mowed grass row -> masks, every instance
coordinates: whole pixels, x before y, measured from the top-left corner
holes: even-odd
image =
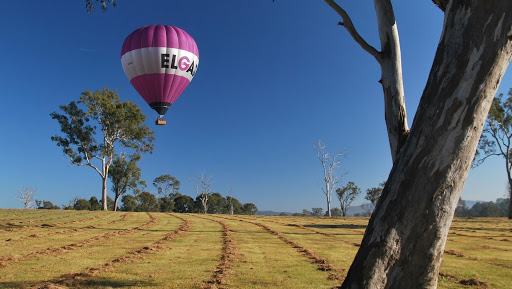
[[[485,219],[456,219],[450,232],[447,243],[443,265],[441,269],[442,275],[440,279],[439,288],[467,288],[471,286],[475,288],[509,288],[512,281],[512,233],[512,223],[509,219],[499,218],[495,219],[487,218]],[[333,247],[329,242],[322,242],[316,238],[310,237],[304,232],[317,232],[317,235],[328,237],[334,242],[339,243],[338,239],[347,244],[360,242],[368,219],[362,218],[325,218],[256,216],[250,218],[258,222],[264,223],[286,234],[290,238],[316,251],[321,255],[332,261],[335,265],[344,266],[344,262],[340,262],[340,251],[346,254],[351,251],[355,254],[357,247],[349,248],[345,251],[335,248],[334,253],[330,253]],[[302,234],[296,230],[302,228]]]
[[[52,219],[53,226],[34,226],[29,221],[25,225],[38,232],[32,237],[22,230],[0,230],[0,238],[9,237],[11,241],[0,240],[0,259],[18,255],[22,257],[4,262],[7,266],[0,266],[0,288],[41,288],[49,284],[85,288],[320,288],[333,288],[341,283],[356,253],[367,223],[368,218],[332,218],[185,214],[142,213],[84,212],[82,216],[70,214],[69,218],[76,218],[76,222],[70,220],[64,222],[61,214],[35,214],[33,210],[20,210],[15,212],[20,219],[23,212],[31,213],[34,219]],[[512,281],[512,222],[505,219],[455,219],[449,235],[438,288],[507,288]]]
[[[55,210],[26,210],[27,214],[23,216],[19,213],[13,213],[13,212],[18,212],[23,210],[8,210],[11,214],[11,215],[4,213],[3,219],[0,219],[0,232],[5,230],[8,231],[13,231],[27,229],[31,227],[43,226],[74,221],[78,221],[82,219],[86,219],[104,213],[99,211],[77,211]],[[0,212],[4,211],[0,208]]]

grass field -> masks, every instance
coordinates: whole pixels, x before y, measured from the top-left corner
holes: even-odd
[[[367,218],[334,218],[181,214],[83,211],[14,210],[0,209],[0,288],[237,288],[333,288],[341,283],[356,253],[367,223]],[[455,219],[450,230],[439,281],[439,288],[512,288],[512,221],[505,219],[484,219]]]

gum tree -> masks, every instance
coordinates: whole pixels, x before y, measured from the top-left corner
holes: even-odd
[[[342,153],[332,154],[326,150],[326,146],[320,139],[313,145],[317,153],[317,156],[322,165],[324,181],[324,186],[322,186],[322,191],[326,197],[327,207],[328,216],[331,217],[331,210],[332,192],[334,191],[335,187],[342,179],[336,176],[335,172],[341,162],[341,158],[345,155]]]
[[[340,207],[343,218],[344,217],[346,216],[348,209],[357,196],[361,193],[361,189],[353,182],[351,181],[346,184],[346,185],[336,189],[336,195],[340,203]]]
[[[353,38],[362,48],[373,56],[381,67],[382,76],[380,82],[383,88],[385,107],[385,118],[393,163],[393,167],[368,225],[361,245],[341,288],[436,288],[441,261],[449,228],[464,184],[471,165],[490,105],[512,56],[512,0],[433,0],[445,15],[443,29],[431,70],[411,128],[408,128],[402,77],[398,28],[390,0],[374,0],[381,46],[380,51],[368,44],[357,31],[347,13],[334,0],[323,0],[342,17],[339,24],[344,26]]]
[[[480,139],[478,150],[474,165],[477,166],[483,163],[489,156],[501,156],[504,161],[507,177],[510,201],[509,202],[509,207],[508,218],[512,220],[512,89],[510,89],[508,93],[508,98],[503,100],[503,93],[493,100],[482,135]]]
[[[146,187],[145,181],[140,180],[141,176],[141,169],[137,165],[137,163],[141,158],[140,154],[136,153],[128,157],[124,154],[120,156],[114,158],[110,170],[109,177],[112,183],[112,190],[115,196],[114,201],[114,206],[113,210],[117,211],[119,201],[120,197],[130,190],[138,190],[138,186]]]
[[[153,146],[154,134],[149,127],[143,124],[146,118],[139,107],[134,103],[129,101],[121,102],[117,92],[105,88],[94,92],[89,90],[82,93],[78,102],[73,101],[66,105],[59,106],[63,114],[55,112],[50,114],[52,118],[58,121],[61,129],[61,134],[52,136],[51,140],[57,143],[57,146],[62,147],[64,154],[72,165],[92,167],[102,179],[102,210],[108,210],[107,203],[107,181],[110,168],[114,159],[116,149],[128,149],[137,153],[152,152]]]

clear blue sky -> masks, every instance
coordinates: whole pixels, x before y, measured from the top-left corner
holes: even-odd
[[[147,123],[156,133],[154,154],[144,156],[140,164],[144,180],[150,184],[158,175],[171,174],[182,182],[181,192],[196,197],[188,177],[194,177],[202,170],[212,173],[216,181],[212,189],[226,196],[231,186],[234,196],[242,202],[254,202],[260,210],[299,212],[304,208],[327,207],[320,187],[322,183],[321,167],[312,144],[319,138],[328,143],[328,150],[334,152],[347,148],[348,156],[343,160],[342,169],[348,172],[344,182],[352,180],[364,190],[385,180],[392,165],[384,121],[382,92],[379,83],[380,69],[375,60],[354,43],[342,26],[335,25],[340,19],[322,0],[230,1],[169,0],[119,1],[119,7],[87,14],[84,1],[55,0],[51,1],[5,1],[0,12],[1,65],[0,164],[0,208],[20,208],[14,196],[18,188],[29,186],[37,188],[38,199],[49,200],[58,205],[65,204],[76,196],[86,198],[100,196],[101,179],[91,168],[71,166],[50,137],[59,132],[59,125],[48,116],[60,106],[78,99],[82,91],[118,87],[121,99],[136,102],[148,117]],[[167,126],[154,127],[155,114],[131,86],[121,67],[120,50],[125,37],[135,29],[149,24],[166,24],[183,28],[196,40],[200,53],[200,65],[193,81],[166,115]],[[407,109],[411,123],[428,75],[442,28],[443,14],[429,1],[393,0],[401,40]],[[502,160],[497,158],[471,171],[462,197],[469,200],[494,200],[506,193],[506,179]],[[356,26],[369,43],[380,49],[372,1],[344,1],[343,5],[353,19]],[[499,90],[505,93],[512,85],[512,74],[508,71]],[[364,202],[362,195],[354,204]]]

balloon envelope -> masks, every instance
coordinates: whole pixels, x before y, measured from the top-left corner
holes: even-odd
[[[196,73],[199,60],[199,54],[197,46],[193,38],[182,29],[166,25],[150,25],[135,30],[126,38],[122,46],[121,59],[123,70],[134,87],[147,103],[162,116],[176,100],[188,85]]]

